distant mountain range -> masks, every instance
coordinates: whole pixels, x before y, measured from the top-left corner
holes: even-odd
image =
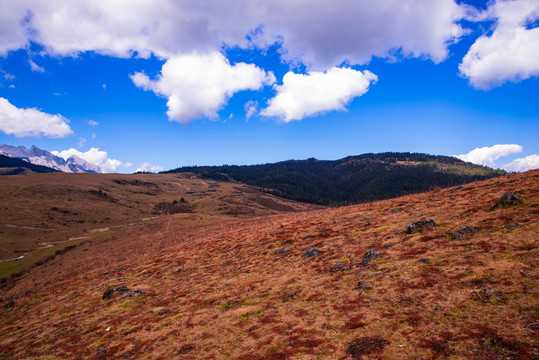
[[[76,173],[99,173],[100,169],[95,165],[91,164],[77,156],[73,155],[66,160],[61,157],[55,155],[48,151],[40,149],[34,145],[29,149],[24,146],[20,146],[0,145],[0,154],[24,160],[32,164],[43,166],[63,172]]]
[[[439,187],[448,187],[504,175],[504,171],[468,163],[453,157],[411,153],[383,153],[352,156],[333,161],[321,161],[313,158],[299,161],[293,160],[270,164],[246,166],[219,166],[185,167],[167,171],[169,173],[192,172],[198,174],[202,177],[217,180],[231,180],[257,186],[272,194],[295,200],[326,205],[343,205],[391,198],[406,194],[422,192]]]
[[[59,171],[48,167],[37,165],[32,164],[24,160],[0,154],[0,175],[14,175],[34,173],[44,173],[57,172]]]

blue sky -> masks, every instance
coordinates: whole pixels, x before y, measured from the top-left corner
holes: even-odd
[[[255,164],[305,158],[332,159],[369,152],[400,151],[460,156],[467,161],[518,171],[539,167],[539,27],[539,2],[531,0],[501,1],[453,1],[387,0],[375,5],[370,1],[239,0],[226,6],[223,2],[155,1],[60,1],[47,5],[38,0],[6,1],[0,4],[0,68],[0,143],[54,150],[66,157],[75,154],[101,167],[103,171],[132,172],[138,169],[155,171],[190,165]]]

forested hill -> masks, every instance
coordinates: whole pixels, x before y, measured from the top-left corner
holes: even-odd
[[[438,187],[448,187],[503,175],[505,172],[467,163],[452,157],[412,153],[382,153],[351,156],[336,161],[323,161],[314,159],[286,161],[272,164],[241,166],[218,166],[184,167],[168,171],[168,173],[193,172],[205,178],[217,180],[232,180],[260,187],[276,195],[295,200],[326,205],[342,205],[391,198],[406,194],[422,192]]]

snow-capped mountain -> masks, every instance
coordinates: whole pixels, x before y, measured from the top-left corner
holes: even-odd
[[[23,146],[0,145],[0,153],[13,157],[22,159],[36,165],[46,166],[60,171],[74,173],[97,173],[101,172],[98,166],[91,164],[75,155],[71,156],[66,160],[61,157],[55,155],[48,151],[40,149],[35,146],[33,146],[29,149]]]

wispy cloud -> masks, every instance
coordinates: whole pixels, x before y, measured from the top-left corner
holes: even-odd
[[[29,63],[32,71],[39,72],[44,72],[45,70],[44,68],[38,65],[33,61],[30,58]]]

